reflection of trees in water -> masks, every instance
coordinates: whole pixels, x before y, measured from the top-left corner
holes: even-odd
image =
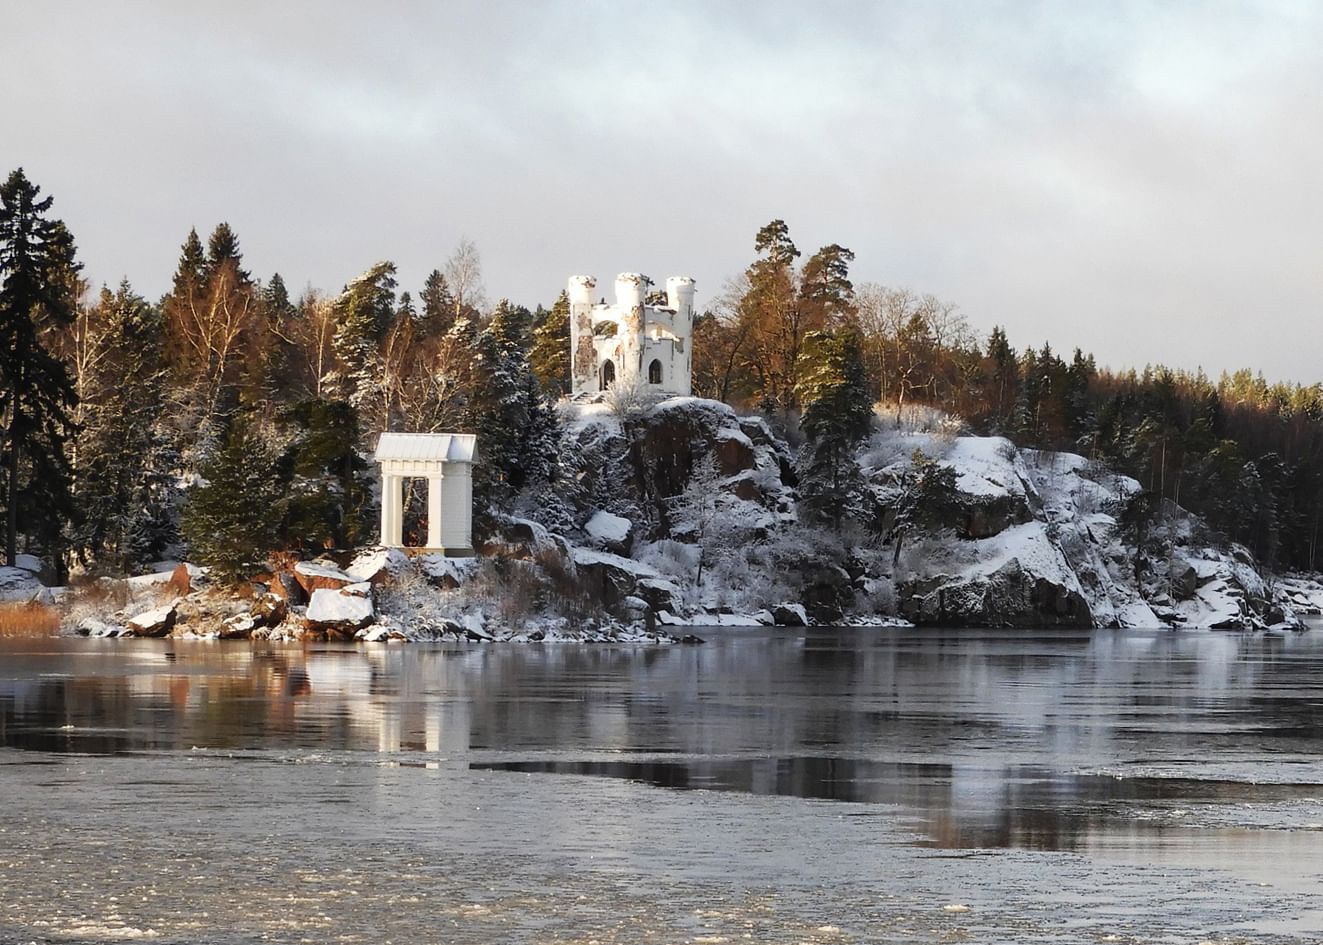
[[[655,757],[607,763],[578,759],[576,772],[624,777],[669,787],[702,787],[856,802],[898,804],[920,813],[935,846],[1017,846],[1069,849],[1125,806],[1162,800],[1168,784],[1064,775],[1015,765],[1017,759],[1051,759],[1064,770],[1115,759],[1214,758],[1225,751],[1254,751],[1269,737],[1285,750],[1313,751],[1323,727],[1319,701],[1320,647],[1303,638],[1196,634],[951,632],[938,630],[841,632],[817,628],[806,633],[735,637],[701,647],[511,646],[366,647],[125,643],[92,651],[87,641],[69,641],[70,658],[55,657],[16,686],[0,680],[0,744],[50,751],[216,748],[310,748],[397,751],[462,756],[473,750],[646,753]],[[1211,788],[1210,801],[1238,796],[1234,786]],[[1187,798],[1205,790],[1193,782],[1171,788]],[[980,757],[1007,763],[973,764]]]

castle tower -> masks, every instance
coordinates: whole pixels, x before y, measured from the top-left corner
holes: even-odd
[[[572,395],[587,395],[606,390],[618,382],[640,380],[667,394],[688,395],[691,389],[694,279],[676,275],[666,280],[666,305],[648,305],[651,279],[638,273],[622,273],[615,278],[615,303],[592,302],[597,283],[592,276],[571,276],[567,289],[570,306]]]

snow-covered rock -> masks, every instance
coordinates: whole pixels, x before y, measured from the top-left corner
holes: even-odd
[[[480,560],[476,558],[455,558],[433,553],[418,556],[414,560],[414,564],[430,583],[448,590],[456,589],[464,584],[480,567]]]
[[[628,553],[634,528],[633,523],[627,518],[602,510],[597,510],[583,526],[584,532],[598,543],[598,546],[614,553],[623,555]]]
[[[574,546],[571,550],[571,558],[582,583],[592,589],[603,604],[609,607],[619,605],[628,597],[640,597],[646,599],[649,593],[664,591],[678,593],[678,589],[655,569],[647,565],[619,555]]]
[[[1053,626],[1092,627],[1093,618],[1074,571],[1042,522],[1032,522],[1010,528],[995,537],[967,543],[968,562],[953,573],[932,573],[913,576],[902,585],[904,615],[916,623],[952,626],[999,626],[1030,627]]]
[[[369,584],[347,585],[344,589],[318,588],[312,592],[304,620],[305,629],[313,633],[349,639],[356,631],[373,623],[375,612]],[[358,588],[368,588],[367,594],[358,592]],[[354,591],[349,590],[350,586],[355,587]]]
[[[320,561],[299,561],[293,569],[294,576],[308,596],[321,589],[336,590],[350,584],[356,583],[359,579],[352,576],[331,562]]]
[[[782,603],[777,605],[772,609],[772,613],[775,625],[780,626],[800,627],[807,626],[808,622],[807,614],[803,605],[796,603]]]
[[[388,548],[379,546],[365,549],[357,554],[348,567],[344,569],[344,573],[355,581],[364,581],[379,584],[409,568],[410,558],[400,548]]]
[[[144,637],[165,637],[175,625],[177,614],[177,601],[171,603],[139,613],[127,621],[128,628],[135,636]]]
[[[30,600],[41,591],[43,585],[31,571],[16,567],[0,566],[0,601],[23,601]]]
[[[543,555],[559,553],[562,549],[548,529],[539,523],[525,518],[511,517],[497,523],[489,537],[478,549],[480,555],[519,560],[533,560]]]

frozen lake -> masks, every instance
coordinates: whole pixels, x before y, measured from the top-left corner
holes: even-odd
[[[816,630],[705,632],[706,646],[286,646],[160,641],[0,640],[0,942],[604,943],[1254,943],[1323,941],[1323,634]]]

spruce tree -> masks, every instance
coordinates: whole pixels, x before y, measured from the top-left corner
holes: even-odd
[[[201,482],[189,490],[181,524],[194,560],[211,568],[213,576],[221,582],[234,582],[263,567],[268,553],[274,549],[283,512],[283,491],[277,476],[276,458],[249,417],[240,415],[233,420],[222,447],[203,465]]]
[[[441,336],[449,331],[456,317],[456,304],[445,276],[440,270],[434,269],[426,279],[420,297],[422,305],[420,316],[425,327],[425,333],[430,336]]]
[[[207,259],[204,271],[206,276],[210,278],[225,262],[233,262],[242,281],[250,281],[250,274],[241,268],[242,256],[237,235],[227,222],[222,222],[216,226],[209,238]]]
[[[352,547],[369,539],[371,528],[366,516],[371,499],[367,466],[356,450],[359,434],[356,412],[344,401],[308,400],[289,409],[283,420],[289,445],[279,463],[285,509],[280,538],[285,547],[312,549]]]
[[[73,512],[69,494],[70,470],[63,450],[72,428],[70,412],[76,401],[75,389],[64,364],[50,353],[45,344],[49,333],[74,322],[78,272],[73,239],[63,223],[47,216],[53,198],[41,198],[39,188],[30,182],[20,167],[0,187],[0,341],[0,403],[3,407],[6,523],[5,546],[8,565],[16,562],[20,524],[49,551],[59,540],[61,522]]]
[[[385,418],[373,410],[379,402],[381,379],[380,346],[395,317],[396,266],[391,262],[384,261],[376,264],[346,286],[335,303],[336,326],[333,347],[339,366],[334,379],[339,395],[357,409],[367,430],[385,429]]]
[[[125,279],[114,294],[104,288],[92,315],[98,323],[100,354],[84,382],[83,427],[79,434],[75,483],[80,519],[74,533],[78,553],[86,562],[97,561],[115,573],[125,573],[160,558],[176,537],[172,520],[175,491],[173,471],[178,462],[157,424],[163,408],[164,372],[161,365],[161,321],[160,311],[135,293]]]
[[[854,451],[870,431],[872,412],[858,332],[850,326],[831,332],[813,332],[806,337],[800,358],[797,394],[804,406],[801,428],[807,438],[800,460],[801,505],[811,519],[831,523],[839,529],[844,516],[862,514],[863,484]]]
[[[466,413],[466,428],[479,435],[483,459],[476,469],[476,484],[480,509],[490,503],[507,501],[523,489],[548,480],[554,467],[559,432],[554,411],[547,402],[529,363],[531,312],[502,299],[485,327],[474,337],[471,392]]]

